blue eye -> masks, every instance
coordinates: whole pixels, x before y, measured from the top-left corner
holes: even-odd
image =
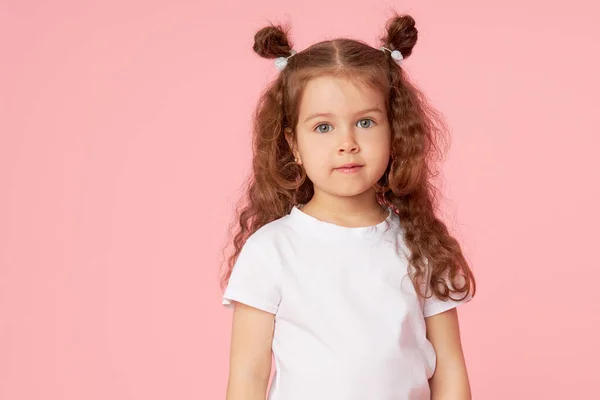
[[[363,119],[358,122],[358,126],[362,128],[368,128],[372,127],[375,123],[373,120],[369,119]],[[367,122],[367,123],[366,127],[363,123],[363,122]],[[371,125],[368,124],[370,121]]]
[[[321,124],[317,126],[316,129],[318,133],[326,133],[330,131],[324,131],[319,128],[325,126],[327,126],[331,127],[331,125],[327,124]]]

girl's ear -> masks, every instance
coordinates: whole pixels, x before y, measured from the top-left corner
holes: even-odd
[[[285,138],[292,152],[293,156],[294,156],[298,163],[301,163],[300,155],[298,151],[297,150],[297,146],[294,138],[293,131],[291,128],[287,127],[285,129],[284,127],[284,132]]]

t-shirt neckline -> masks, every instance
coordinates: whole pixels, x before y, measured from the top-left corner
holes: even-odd
[[[375,236],[384,231],[387,227],[391,226],[392,221],[395,214],[390,207],[387,207],[388,216],[381,222],[375,225],[360,227],[347,227],[320,220],[304,212],[297,206],[293,206],[290,215],[292,221],[313,234],[318,235],[326,235],[332,239],[342,237],[362,237]]]

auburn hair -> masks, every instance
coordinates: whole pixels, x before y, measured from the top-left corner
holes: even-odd
[[[230,227],[230,254],[225,257],[221,280],[221,289],[226,287],[238,256],[248,237],[263,226],[288,214],[295,205],[307,203],[314,194],[313,184],[296,162],[285,136],[285,130],[291,130],[293,136],[298,122],[299,106],[305,85],[311,79],[322,75],[341,76],[380,90],[385,94],[386,108],[392,135],[390,161],[386,171],[377,184],[377,200],[383,206],[389,207],[398,215],[404,230],[404,241],[409,250],[410,275],[417,292],[425,298],[433,294],[443,300],[450,298],[461,300],[475,293],[475,279],[458,242],[449,232],[446,226],[436,215],[439,192],[430,180],[439,174],[434,167],[437,160],[443,157],[447,131],[445,124],[439,113],[430,106],[423,93],[410,81],[405,72],[388,53],[358,40],[338,38],[316,43],[289,58],[287,65],[261,95],[254,115],[252,172],[246,183],[244,195],[237,205],[235,218]],[[404,60],[409,57],[417,41],[418,32],[412,16],[395,14],[386,24],[384,34],[381,38],[382,45],[391,50],[400,50]],[[292,44],[289,37],[289,26],[271,25],[261,29],[255,34],[253,50],[262,57],[271,59],[291,56]]]

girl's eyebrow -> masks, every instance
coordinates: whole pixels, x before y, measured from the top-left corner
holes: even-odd
[[[310,115],[302,122],[306,122],[312,119],[319,117],[330,117],[334,115],[331,113],[315,113]],[[354,114],[357,115],[364,114],[370,112],[374,112],[383,114],[383,112],[380,108],[376,107],[372,107],[364,110],[358,111],[358,112]]]

